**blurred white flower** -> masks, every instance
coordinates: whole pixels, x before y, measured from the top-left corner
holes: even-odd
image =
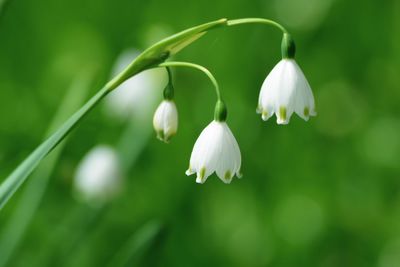
[[[169,142],[172,136],[176,134],[178,126],[178,114],[176,106],[173,100],[163,100],[156,110],[153,119],[153,125],[159,139],[165,142]]]
[[[214,120],[202,131],[195,144],[191,155],[189,169],[186,171],[186,175],[197,173],[196,183],[204,183],[211,174],[215,171],[219,178],[225,183],[230,183],[234,175],[240,178],[241,156],[239,147],[237,142],[226,122]]]
[[[103,145],[99,145],[92,149],[82,160],[78,166],[75,174],[74,185],[80,197],[92,204],[100,204],[109,200],[116,196],[120,192],[122,184],[122,177],[119,159],[117,154],[113,148]]]
[[[155,68],[153,69],[146,70],[134,76],[123,83],[119,87],[112,91],[105,101],[107,112],[121,119],[126,119],[133,115],[140,118],[147,114],[151,114],[160,98],[162,94],[161,92],[168,82],[168,76],[166,70],[163,68]],[[125,51],[117,60],[113,72],[113,77],[120,72],[132,62],[140,53],[136,51]]]
[[[260,92],[257,113],[261,113],[263,121],[269,118],[275,113],[277,117],[277,124],[288,124],[291,116],[294,111],[296,113],[302,118],[307,121],[310,116],[316,116],[314,97],[309,84],[300,68],[297,64],[294,59],[284,58],[276,65],[264,81]]]

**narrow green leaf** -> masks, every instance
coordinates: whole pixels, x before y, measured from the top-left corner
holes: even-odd
[[[61,153],[63,145],[59,145],[55,150],[32,175],[31,179],[22,195],[20,200],[14,212],[2,230],[0,242],[0,267],[5,266],[15,250],[18,246],[38,207],[45,191],[47,187],[48,181]],[[84,74],[76,80],[68,91],[66,96],[63,101],[49,128],[48,133],[52,132],[70,113],[82,104],[87,93],[88,92],[91,75]]]

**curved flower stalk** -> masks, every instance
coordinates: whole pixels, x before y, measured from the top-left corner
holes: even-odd
[[[259,97],[259,101],[257,109],[257,113],[261,114],[263,120],[266,121],[274,114],[276,114],[278,124],[288,124],[291,116],[294,112],[307,121],[310,116],[316,116],[314,98],[309,84],[302,71],[294,59],[295,49],[294,42],[288,34],[284,34],[282,42],[282,59],[272,70],[265,80],[262,86]]]
[[[89,112],[106,96],[125,81],[143,71],[159,66],[164,67],[168,67],[166,60],[173,55],[177,53],[182,49],[206,34],[207,31],[222,27],[229,27],[243,24],[256,23],[269,25],[277,28],[283,32],[284,36],[282,44],[282,50],[283,58],[293,59],[295,50],[293,41],[285,28],[277,22],[271,20],[259,18],[250,18],[230,20],[224,18],[197,26],[180,32],[162,40],[147,49],[132,61],[124,70],[111,80],[94,96],[80,109],[74,114],[52,135],[34,150],[4,181],[0,186],[0,210],[46,155],[50,153]],[[303,92],[312,92],[304,89],[300,90],[299,84],[305,84],[297,81],[290,83],[292,89],[281,89],[279,93],[276,88],[282,88],[281,84],[274,89],[263,90],[262,99],[275,99],[273,107],[276,114],[277,107],[282,115],[279,120],[283,122],[287,121],[291,114],[291,109],[299,113],[301,108],[309,107],[309,115],[306,109],[303,110],[304,117],[315,114],[310,95]],[[266,100],[262,100],[260,109],[261,113],[265,113],[264,118],[268,118],[268,105],[263,103],[270,103]],[[193,67],[198,68],[207,74],[216,85],[216,81],[208,71],[198,65]],[[218,115],[218,121],[222,123],[226,119],[221,119],[224,109],[226,116],[226,109],[217,108],[221,111]],[[216,87],[218,101],[216,106],[221,106],[222,100],[218,87]],[[302,77],[298,71],[292,71],[291,79]],[[286,71],[279,71],[281,77],[287,78]],[[282,103],[288,105],[280,108]],[[293,62],[288,65],[293,65]],[[266,85],[267,88],[271,87]],[[285,101],[279,99],[285,99]]]
[[[108,201],[117,196],[121,189],[123,182],[120,163],[116,151],[111,147],[103,145],[98,145],[90,151],[88,153],[82,160],[78,166],[75,175],[74,182],[74,186],[80,198],[92,205],[97,205]]]

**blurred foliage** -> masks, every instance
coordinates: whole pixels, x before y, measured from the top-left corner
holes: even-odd
[[[315,94],[318,116],[306,123],[294,115],[289,126],[277,126],[273,120],[264,123],[255,113],[259,89],[265,77],[280,58],[280,32],[259,24],[213,31],[177,55],[175,59],[195,62],[208,67],[218,79],[229,110],[228,120],[242,151],[244,177],[227,186],[213,176],[203,185],[195,184],[194,178],[184,176],[194,141],[213,116],[214,95],[209,81],[200,74],[186,69],[175,70],[176,99],[180,117],[179,133],[168,146],[152,138],[127,174],[127,183],[122,194],[105,209],[99,212],[76,201],[72,196],[72,180],[75,168],[86,152],[98,143],[117,144],[125,125],[108,117],[101,106],[97,107],[71,135],[52,176],[43,200],[21,244],[10,262],[10,266],[102,266],[112,261],[129,241],[132,235],[146,223],[154,219],[165,223],[163,236],[142,255],[141,266],[374,266],[386,267],[400,266],[400,112],[399,108],[400,30],[399,1],[290,0],[252,1],[140,1],[48,0],[38,1],[10,0],[0,2],[0,46],[0,180],[7,176],[23,158],[39,144],[67,89],[80,72],[95,70],[98,75],[90,91],[93,95],[108,79],[114,61],[123,50],[131,48],[142,49],[163,37],[188,27],[219,18],[260,17],[276,19],[290,30],[297,43],[297,60],[309,80]],[[22,189],[0,213],[0,229],[4,226],[14,210],[23,191]]]

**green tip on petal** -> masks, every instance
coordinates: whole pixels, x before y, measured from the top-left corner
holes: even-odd
[[[227,181],[228,180],[232,177],[232,174],[229,170],[225,172],[224,177]]]
[[[281,120],[286,121],[287,115],[287,111],[285,107],[280,107],[279,110],[279,115]]]
[[[159,130],[161,131],[157,131],[157,137],[159,140],[164,142],[165,143],[169,143],[171,139],[175,134],[176,133],[172,133],[168,135],[165,134],[163,130]]]
[[[268,112],[267,111],[263,111],[261,117],[262,115],[262,118],[264,121],[268,119]]]
[[[310,111],[308,107],[305,107],[304,110],[304,116],[309,117]]]
[[[199,175],[201,182],[205,176],[206,171],[205,167],[204,167],[200,169]]]

